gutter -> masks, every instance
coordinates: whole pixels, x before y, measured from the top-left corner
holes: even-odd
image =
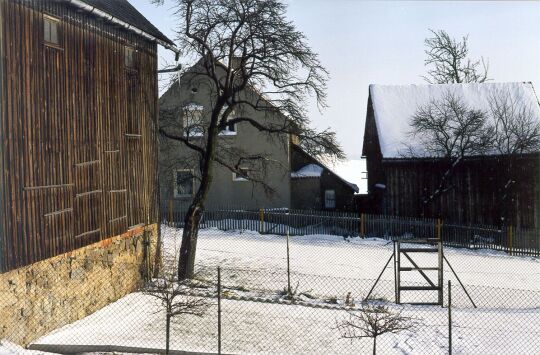
[[[80,9],[121,26],[128,30],[136,33],[152,41],[156,42],[165,48],[171,50],[176,54],[177,60],[180,54],[180,50],[175,46],[162,40],[155,37],[142,30],[115,17],[107,13],[80,0],[68,0],[68,2]]]

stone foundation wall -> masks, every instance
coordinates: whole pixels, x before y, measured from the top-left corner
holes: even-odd
[[[24,346],[43,335],[57,328],[80,319],[135,290],[140,286],[147,265],[152,266],[157,243],[158,224],[132,229],[126,233],[74,251],[5,273],[0,274],[0,339],[6,339]],[[150,257],[145,260],[147,253]]]

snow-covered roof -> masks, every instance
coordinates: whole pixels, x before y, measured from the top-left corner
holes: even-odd
[[[341,177],[348,182],[357,186],[360,194],[367,194],[367,177],[364,175],[367,173],[366,160],[364,159],[347,159],[349,160],[339,161],[333,162],[332,169],[337,175]]]
[[[309,164],[294,172],[291,172],[291,177],[294,178],[298,178],[317,177],[321,177],[322,174],[324,169],[320,166],[315,164]]]
[[[370,85],[370,96],[373,104],[374,116],[377,128],[381,151],[384,158],[397,158],[402,157],[405,150],[405,144],[414,145],[411,141],[411,132],[410,121],[419,106],[428,105],[431,101],[440,99],[448,93],[460,96],[469,107],[489,112],[489,102],[491,97],[500,93],[507,93],[516,99],[536,110],[540,120],[540,107],[532,83],[513,82],[511,83],[479,83],[457,84],[409,85]]]

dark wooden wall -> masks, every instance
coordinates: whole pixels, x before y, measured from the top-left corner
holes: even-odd
[[[370,204],[363,204],[360,212],[372,214],[380,214],[384,213],[382,202],[384,194],[384,189],[376,186],[384,185],[385,182],[384,173],[382,169],[382,154],[379,141],[371,96],[369,93],[368,98],[362,153],[362,157],[366,157],[366,161],[368,176],[368,193],[369,197],[364,200],[365,203],[367,199]]]
[[[1,57],[4,79],[2,83],[2,120],[0,129],[3,137],[2,172],[2,219],[5,224],[2,233],[3,271],[42,260],[123,233],[133,226],[157,222],[156,164],[157,160],[155,124],[157,117],[157,49],[155,43],[79,11],[64,2],[0,0],[4,18],[1,24],[3,32]],[[43,39],[43,13],[60,18],[61,47],[57,48],[45,45]],[[124,45],[136,47],[135,68],[129,69],[124,66]]]
[[[435,199],[424,208],[422,200],[431,194],[438,188],[441,176],[447,171],[447,165],[439,160],[427,159],[386,159],[382,162],[386,187],[381,207],[385,214],[414,217],[442,218],[448,222],[501,226],[505,224],[526,228],[537,227],[538,201],[539,189],[538,178],[540,171],[540,154],[523,155],[514,162],[512,178],[516,181],[506,199],[501,198],[505,193],[504,187],[509,179],[505,172],[506,163],[503,157],[489,157],[469,158],[458,165],[450,180],[452,188]],[[500,216],[506,216],[506,220],[502,221]]]
[[[368,102],[362,155],[367,157],[369,206],[362,206],[362,212],[374,214],[382,214],[409,217],[418,217],[441,218],[450,223],[488,225],[495,226],[510,225],[527,228],[539,227],[540,199],[540,154],[531,154],[523,156],[513,163],[514,177],[516,181],[512,191],[515,201],[510,201],[511,197],[503,201],[501,197],[504,193],[502,188],[508,180],[505,170],[508,163],[503,157],[470,157],[460,164],[454,173],[451,182],[453,188],[424,207],[422,200],[434,192],[439,185],[441,176],[448,170],[448,166],[439,159],[414,159],[400,158],[386,159],[382,157],[371,97]],[[501,220],[502,215],[506,215],[506,220]]]

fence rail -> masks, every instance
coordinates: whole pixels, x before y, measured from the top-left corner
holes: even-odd
[[[521,229],[510,226],[503,228],[481,225],[466,225],[448,224],[439,219],[427,219],[382,215],[360,214],[345,212],[317,211],[298,210],[282,208],[252,210],[240,207],[211,207],[204,211],[201,228],[216,228],[222,230],[249,230],[258,232],[262,234],[291,235],[308,235],[317,234],[340,235],[344,237],[375,237],[389,240],[415,238],[442,238],[444,245],[448,246],[475,249],[487,249],[503,251],[513,255],[521,255],[540,256],[540,230],[532,229]],[[182,227],[187,209],[185,205],[178,206],[171,203],[163,214],[162,220],[171,226]]]

